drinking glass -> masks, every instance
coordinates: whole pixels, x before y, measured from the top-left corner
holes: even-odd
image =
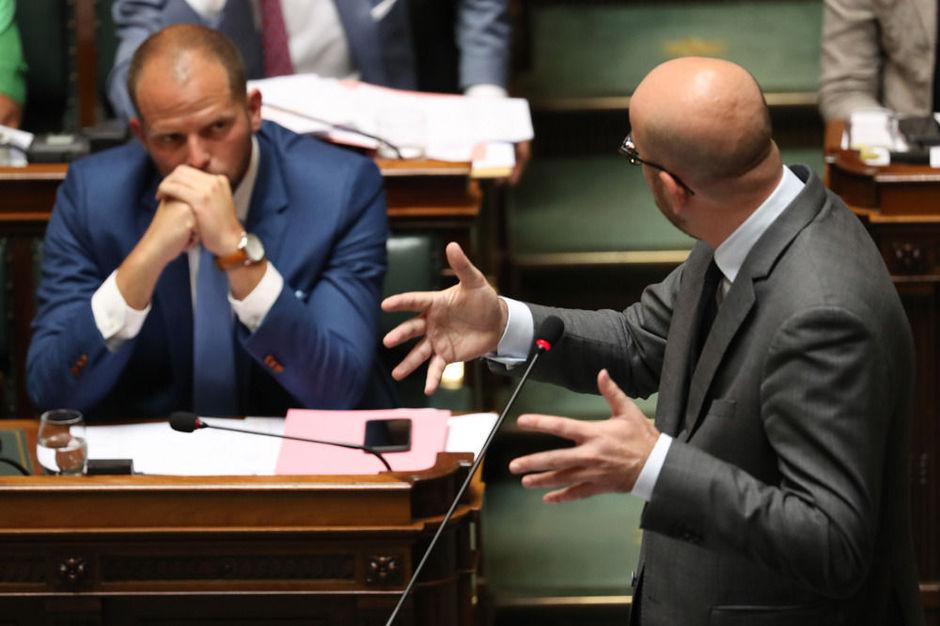
[[[85,422],[81,412],[69,409],[57,409],[44,412],[41,416],[38,433],[37,456],[39,462],[45,474],[60,475],[79,475],[84,473],[87,460],[87,445],[85,435]]]

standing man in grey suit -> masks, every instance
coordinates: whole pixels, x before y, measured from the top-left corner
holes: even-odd
[[[613,410],[609,421],[585,422],[545,415],[522,415],[519,426],[572,439],[576,446],[517,458],[509,465],[527,487],[549,488],[545,501],[560,502],[612,491],[632,493],[648,501],[640,523],[645,531],[631,619],[643,625],[763,624],[805,626],[812,624],[921,624],[909,515],[908,448],[912,382],[912,342],[907,319],[878,251],[856,217],[805,166],[784,167],[771,134],[769,114],[758,85],[742,67],[716,59],[686,58],[663,63],[643,80],[630,100],[631,129],[620,150],[642,170],[659,208],[676,226],[699,240],[686,261],[624,312],[555,309],[501,299],[454,243],[446,251],[460,283],[442,292],[400,294],[384,301],[384,309],[419,313],[385,336],[386,346],[421,337],[393,374],[400,379],[429,359],[426,392],[435,390],[444,364],[489,355],[505,361],[526,357],[535,326],[552,313],[565,321],[566,335],[535,369],[537,377],[583,392],[599,389]],[[644,396],[659,391],[655,427],[627,396]]]

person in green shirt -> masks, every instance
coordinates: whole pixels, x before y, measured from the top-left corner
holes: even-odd
[[[14,20],[15,6],[14,0],[0,0],[0,124],[8,126],[19,127],[26,90],[25,77],[25,70],[19,33]]]

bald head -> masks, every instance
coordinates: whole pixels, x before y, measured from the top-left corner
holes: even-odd
[[[169,26],[150,36],[136,51],[131,61],[127,82],[128,92],[139,114],[138,88],[142,80],[150,81],[155,80],[165,81],[169,80],[176,86],[186,85],[191,79],[198,66],[205,63],[217,63],[224,69],[232,98],[238,101],[244,101],[246,97],[246,72],[243,61],[237,49],[223,34],[196,24],[178,24]]]
[[[643,157],[664,165],[681,176],[693,189],[707,187],[740,178],[765,165],[768,159],[780,159],[772,140],[769,113],[760,88],[752,76],[739,65],[719,59],[691,57],[672,60],[658,66],[645,77],[632,96],[630,106],[631,125],[638,150]]]

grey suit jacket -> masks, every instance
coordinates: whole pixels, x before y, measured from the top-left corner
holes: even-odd
[[[661,283],[647,288],[640,301],[623,312],[558,310],[530,304],[537,325],[550,313],[565,320],[566,335],[535,369],[534,376],[584,392],[595,390],[597,370],[605,367],[630,396],[644,396],[659,390],[656,427],[675,438],[642,519],[641,610],[643,625],[766,624],[804,626],[811,624],[921,624],[909,516],[908,456],[913,354],[909,324],[880,256],[860,222],[806,167],[792,168],[807,186],[755,245],[723,301],[694,369],[689,353],[696,340],[701,283],[713,251],[700,242],[687,260]]]
[[[384,86],[405,89],[417,89],[415,60],[412,45],[408,0],[398,0],[384,17],[377,21],[370,16],[370,9],[381,0],[334,0],[346,35],[352,57],[363,81]],[[506,0],[460,0],[455,31],[460,52],[460,83],[464,88],[477,84],[505,85],[509,50],[509,29]],[[127,75],[132,54],[149,35],[168,25],[178,23],[203,23],[202,18],[183,0],[115,0],[112,11],[120,42],[107,86],[110,101],[117,114],[128,119],[135,113],[126,88]],[[249,79],[263,77],[263,61],[259,34],[255,26],[250,1],[234,0],[226,3],[216,27],[235,43],[245,60]]]
[[[936,51],[937,0],[825,0],[822,44],[820,102],[821,112],[826,119],[846,119],[853,111],[883,107],[907,115],[929,115],[933,109],[933,76]]]

